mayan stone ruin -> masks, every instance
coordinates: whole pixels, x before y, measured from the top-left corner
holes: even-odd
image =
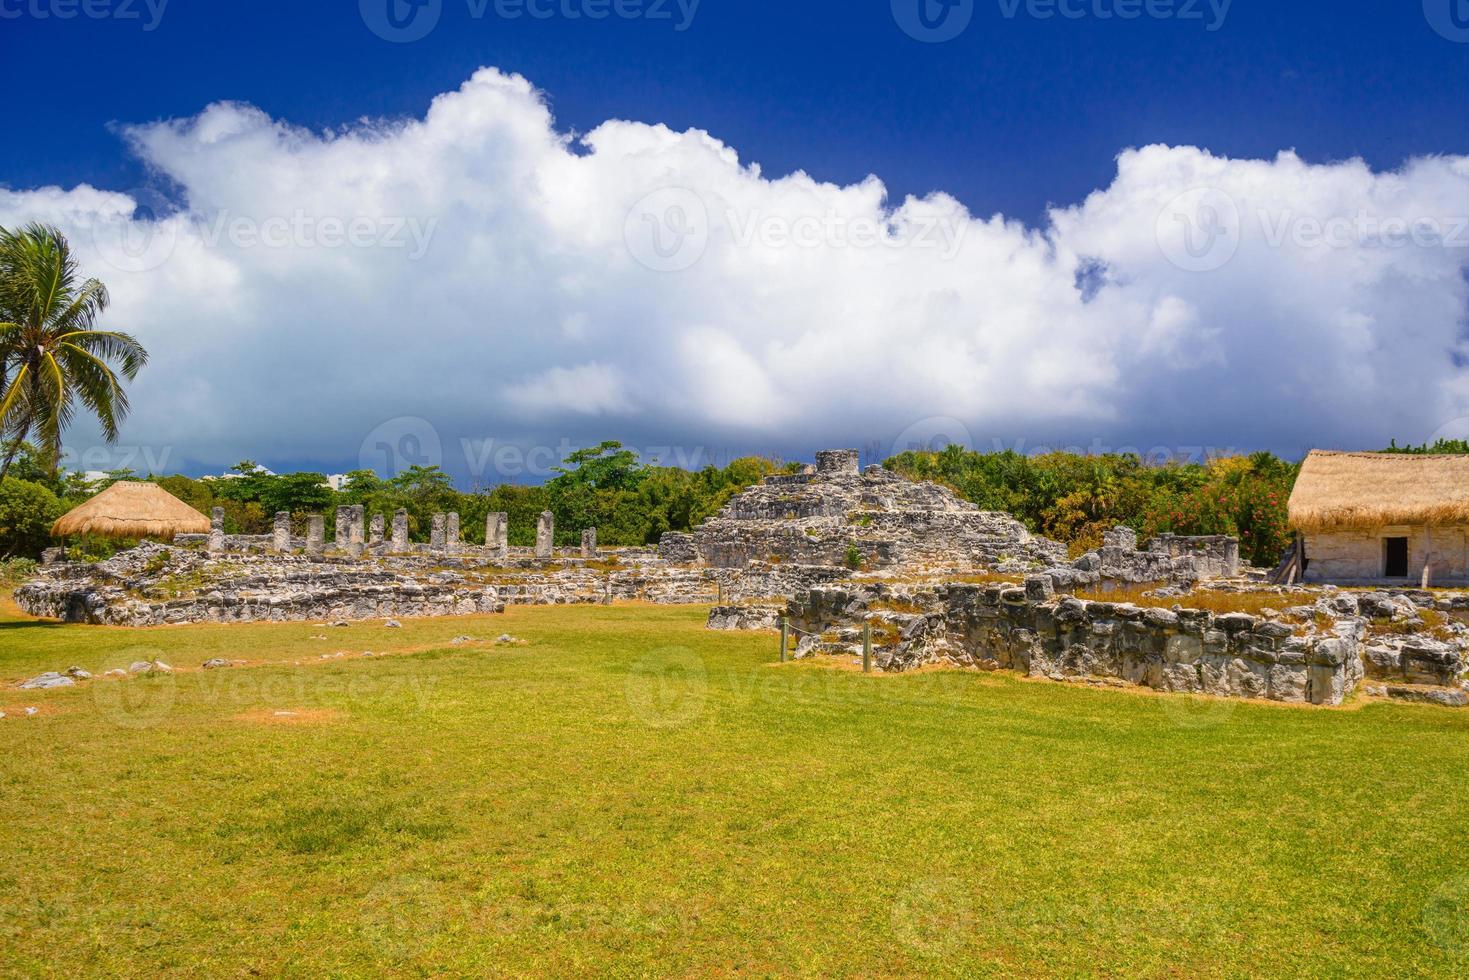
[[[816,465],[797,475],[774,476],[734,498],[721,513],[690,534],[667,534],[660,545],[660,555],[673,562],[700,562],[720,568],[741,568],[752,562],[777,561],[803,565],[856,566],[867,568],[1030,569],[1064,562],[1066,547],[1032,535],[1010,515],[982,511],[938,484],[913,482],[875,465],[861,471],[857,450],[819,452]]]
[[[367,515],[361,506],[340,506],[332,516],[333,537],[326,540],[326,515],[310,515],[304,539],[293,534],[291,514],[278,514],[270,535],[225,535],[223,511],[215,513],[209,535],[181,535],[171,544],[147,544],[95,566],[56,564],[17,592],[17,601],[34,614],[68,620],[126,625],[196,622],[397,617],[495,611],[507,603],[588,603],[633,599],[665,603],[742,602],[761,607],[765,618],[803,588],[843,579],[863,570],[919,575],[997,569],[1030,571],[1063,561],[1064,547],[1033,535],[1008,515],[982,512],[938,485],[911,482],[874,466],[860,473],[856,450],[819,453],[817,464],[796,475],[774,477],[734,498],[724,512],[691,534],[667,534],[658,548],[600,548],[596,528],[580,529],[578,546],[557,548],[555,516],[546,511],[537,518],[533,548],[510,548],[508,515],[492,512],[485,519],[485,545],[464,542],[460,514],[432,514],[426,543],[410,542],[408,514],[396,512],[388,535],[386,514]]]
[[[1466,702],[1460,680],[1469,664],[1469,628],[1454,620],[1430,636],[1421,626],[1439,610],[1469,610],[1469,594],[1356,593],[1324,588],[1266,586],[1263,570],[1245,569],[1233,538],[1158,535],[1143,546],[1130,528],[1114,528],[1097,550],[1070,559],[1064,546],[1032,533],[1011,515],[983,511],[938,484],[910,481],[878,466],[861,469],[856,450],[825,451],[799,472],[773,476],[735,496],[718,514],[691,532],[665,534],[656,548],[601,548],[595,527],[577,530],[578,545],[557,547],[554,514],[538,515],[532,547],[510,547],[507,514],[486,515],[484,544],[465,542],[459,514],[432,514],[425,542],[412,542],[407,513],[367,515],[361,506],[338,508],[328,542],[325,515],[309,515],[304,538],[294,533],[291,514],[277,514],[269,536],[225,535],[223,513],[215,512],[208,535],[182,535],[171,544],[147,543],[97,565],[55,563],[14,594],[26,612],[59,620],[131,626],[200,622],[327,621],[497,613],[514,604],[643,602],[710,605],[710,629],[791,631],[794,656],[858,656],[869,643],[874,669],[896,673],[932,665],[1012,671],[1053,680],[1143,686],[1163,691],[1336,704],[1366,682],[1374,693],[1446,704]],[[1279,605],[1256,616],[1189,609],[1191,597],[1230,591],[1272,591]],[[1107,600],[1109,591],[1148,589],[1149,606]]]

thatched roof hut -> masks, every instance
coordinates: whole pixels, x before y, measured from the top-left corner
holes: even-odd
[[[117,482],[62,517],[52,526],[54,536],[92,535],[130,539],[146,537],[170,539],[179,534],[201,534],[210,532],[210,519],[155,484],[136,482]]]
[[[1469,455],[1419,455],[1312,451],[1304,462],[1288,505],[1291,525],[1304,534],[1390,525],[1438,526],[1469,525]]]

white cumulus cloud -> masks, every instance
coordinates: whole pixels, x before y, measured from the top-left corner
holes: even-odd
[[[169,452],[168,467],[222,467],[246,455],[270,464],[358,465],[363,439],[399,417],[430,422],[449,470],[467,475],[462,441],[551,445],[617,436],[640,445],[800,449],[887,442],[931,418],[961,421],[977,444],[1248,447],[1369,446],[1424,437],[1468,412],[1469,157],[1414,158],[1392,173],[1356,161],[1312,165],[1289,151],[1269,160],[1228,160],[1198,148],[1153,146],[1121,152],[1114,181],[1074,206],[1052,209],[1043,227],[972,214],[946,194],[893,201],[877,177],[842,187],[800,173],[770,177],[710,134],[614,119],[579,138],[557,130],[544,96],[525,79],[486,68],[413,120],[361,121],[332,132],[309,132],[243,104],[217,103],[191,118],[127,127],[125,140],[183,208],[145,214],[140,197],[82,186],[0,190],[0,223],[55,222],[115,296],[109,325],[137,333],[155,356],[136,384],[124,444]],[[96,437],[79,426],[70,442],[80,452]]]

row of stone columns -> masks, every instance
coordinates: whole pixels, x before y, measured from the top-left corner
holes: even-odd
[[[360,557],[367,547],[377,548],[384,543],[385,519],[383,514],[374,514],[365,533],[366,518],[364,505],[340,506],[335,514],[336,548]],[[458,555],[463,547],[459,513],[450,512],[432,515],[429,551],[439,554]],[[495,512],[486,517],[485,538],[486,546],[499,558],[508,557],[508,513]],[[538,519],[534,554],[537,559],[550,559],[554,553],[555,517],[547,510]],[[292,550],[291,513],[279,511],[274,518],[272,549],[280,554]],[[325,517],[318,514],[309,516],[306,549],[308,555],[319,556],[325,552]],[[400,509],[393,515],[390,550],[396,554],[410,550],[407,511]],[[212,552],[222,552],[225,548],[223,508],[213,508],[208,548]],[[594,558],[597,551],[597,529],[583,530],[581,546],[582,558]]]

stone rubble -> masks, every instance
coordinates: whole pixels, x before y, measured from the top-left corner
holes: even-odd
[[[57,672],[46,672],[19,685],[20,690],[44,690],[68,687],[74,686],[76,682],[73,678]]]
[[[1464,705],[1469,679],[1469,624],[1454,622],[1441,627],[1450,640],[1414,633],[1382,634],[1385,623],[1422,626],[1419,606],[1408,621],[1401,596],[1327,591],[1312,604],[1259,614],[1218,613],[1176,605],[1171,609],[1080,599],[1057,593],[1050,574],[1028,576],[1024,584],[942,584],[919,588],[870,583],[820,587],[802,591],[783,612],[799,639],[795,655],[848,655],[859,650],[863,628],[873,628],[876,668],[900,672],[934,664],[1020,672],[1033,677],[1143,686],[1167,692],[1338,705],[1370,678],[1369,694],[1444,705]],[[740,609],[729,607],[712,611],[711,628],[769,628],[763,619],[745,626]],[[1423,594],[1430,606],[1461,607],[1463,596]]]

